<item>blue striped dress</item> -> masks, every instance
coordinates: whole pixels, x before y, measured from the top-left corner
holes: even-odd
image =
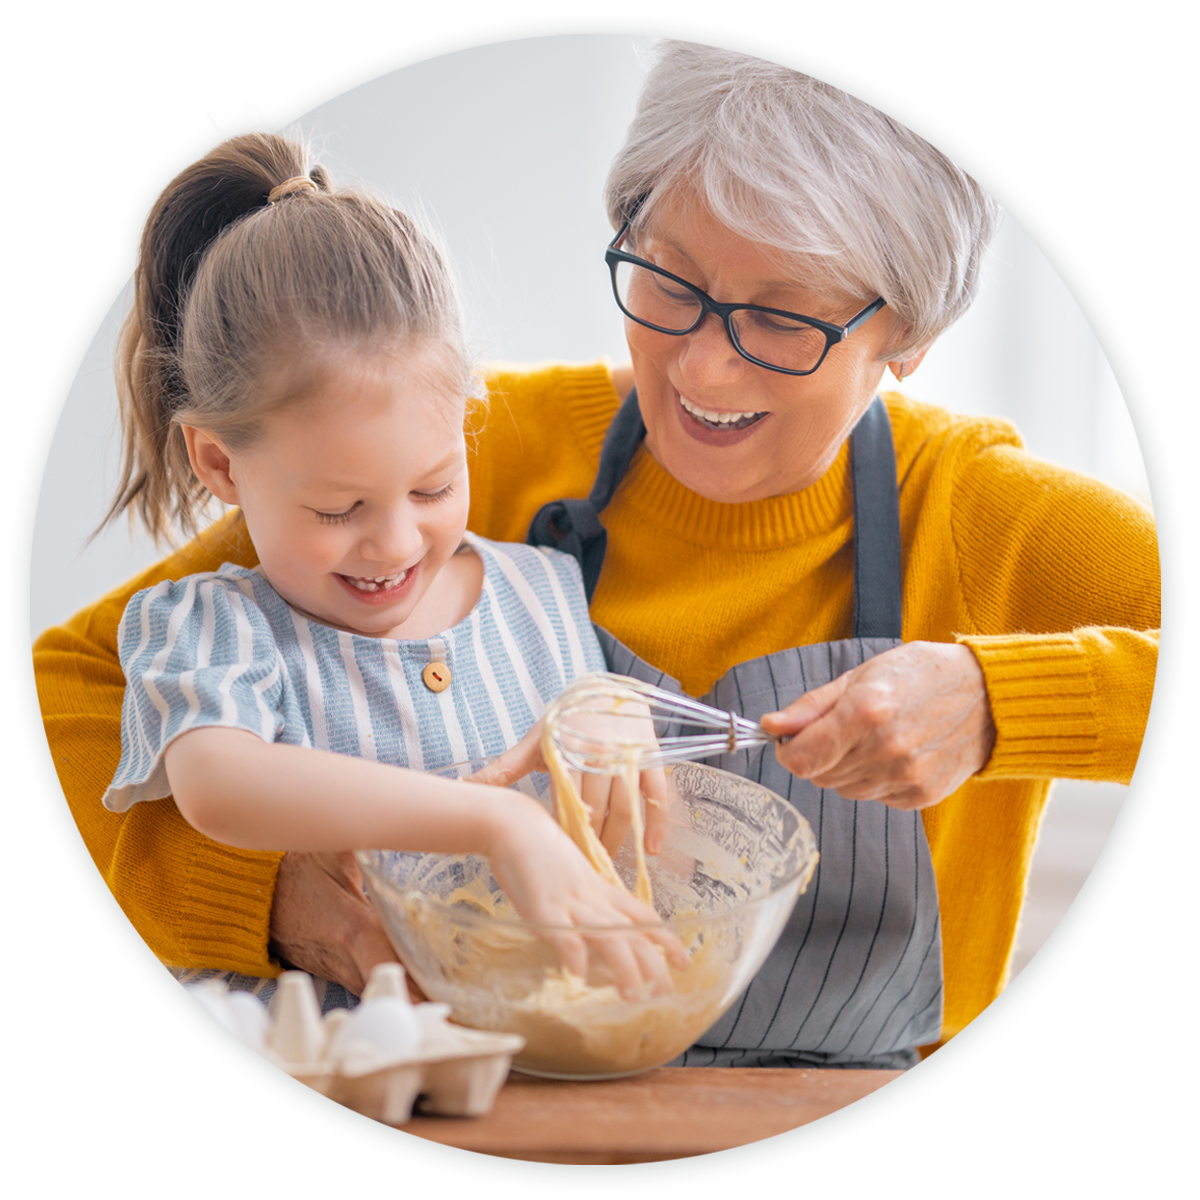
[[[430,639],[402,640],[356,635],[320,624],[294,611],[257,571],[226,563],[218,571],[163,582],[132,597],[118,631],[119,655],[127,680],[122,717],[122,757],[102,802],[114,812],[170,795],[162,757],[171,740],[192,729],[215,726],[247,729],[268,741],[313,747],[429,772],[498,754],[517,742],[570,680],[606,666],[589,618],[577,562],[556,550],[492,542],[467,533],[464,539],[484,560],[484,582],[479,602],[462,622]],[[451,685],[437,694],[422,681],[425,666],[441,662],[449,668]],[[273,982],[223,974],[232,986],[249,988],[268,999]],[[351,1002],[339,986],[325,987],[325,1008]],[[185,982],[215,973],[188,971]]]

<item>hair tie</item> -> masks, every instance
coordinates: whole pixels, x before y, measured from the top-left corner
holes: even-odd
[[[319,191],[318,183],[305,175],[290,178],[271,189],[267,198],[269,203],[275,203],[285,197],[298,191],[307,190]]]

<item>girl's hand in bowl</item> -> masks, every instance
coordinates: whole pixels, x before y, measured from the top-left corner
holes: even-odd
[[[667,966],[685,969],[689,960],[683,947],[654,911],[600,877],[567,835],[536,801],[519,795],[512,798],[522,808],[507,809],[486,852],[494,876],[520,915],[529,921],[557,928],[550,935],[567,970],[581,978],[587,977],[589,947],[605,962],[623,998],[631,1000],[644,996],[647,983],[652,994],[668,994],[674,990]]]

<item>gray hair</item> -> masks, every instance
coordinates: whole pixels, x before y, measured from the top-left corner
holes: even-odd
[[[821,81],[773,63],[726,50],[677,41],[663,41],[648,74],[626,140],[612,164],[606,186],[607,216],[617,230],[645,196],[631,232],[634,244],[660,201],[678,184],[693,186],[714,216],[734,232],[799,261],[798,282],[868,302],[879,294],[908,329],[903,344],[890,351],[902,353],[927,345],[967,309],[977,290],[984,251],[999,222],[1000,208],[973,180],[923,139],[864,102]]]

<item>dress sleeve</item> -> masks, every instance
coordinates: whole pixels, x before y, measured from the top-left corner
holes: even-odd
[[[271,628],[255,601],[248,581],[198,574],[176,582],[167,580],[132,597],[118,629],[118,651],[127,682],[122,711],[122,757],[103,802],[112,811],[123,812],[139,801],[163,799],[171,794],[162,757],[172,741],[193,729],[216,726],[243,729],[273,743],[282,730],[283,668]]]
[[[993,446],[975,458],[959,477],[952,515],[961,584],[973,627],[956,639],[970,646],[983,668],[997,733],[995,746],[982,778],[1058,777],[1128,782],[1135,767],[1149,713],[1157,662],[1160,592],[1158,544],[1150,511],[1133,499],[1090,478],[1041,461],[1012,446]]]

